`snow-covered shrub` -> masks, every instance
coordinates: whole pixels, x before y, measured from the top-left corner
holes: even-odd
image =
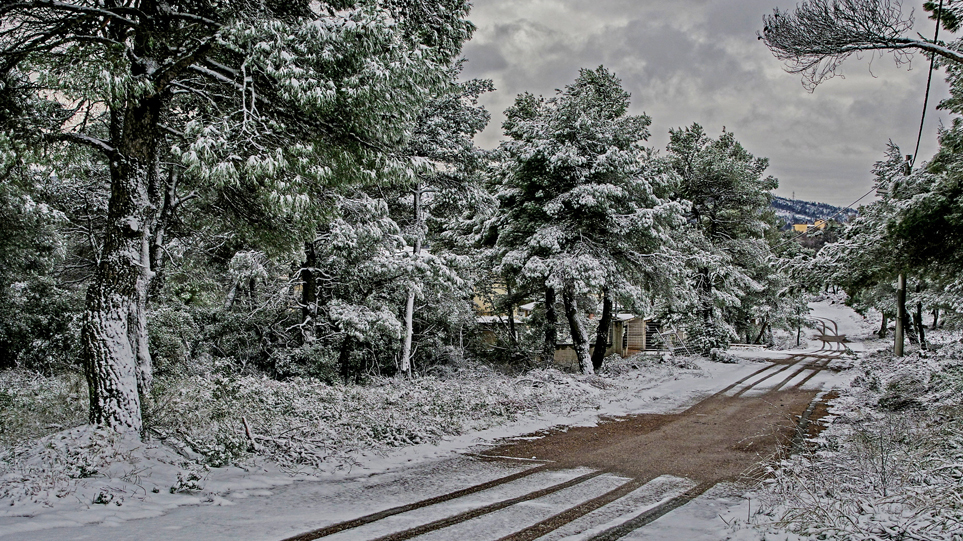
[[[411,379],[375,378],[367,386],[328,384],[316,379],[295,377],[282,381],[250,376],[219,376],[209,379],[196,376],[162,382],[151,432],[173,443],[183,444],[204,463],[215,467],[246,457],[252,449],[288,468],[339,466],[351,464],[354,452],[383,452],[394,447],[437,441],[442,438],[515,420],[520,415],[544,412],[563,413],[596,406],[605,388],[614,384],[561,373],[554,369],[536,370],[515,379],[480,365],[454,371],[444,379],[433,377]]]
[[[178,303],[168,303],[151,310],[148,320],[148,326],[151,356],[153,361],[155,374],[160,375],[169,374],[182,371],[188,368],[190,360],[195,357],[195,348],[198,343],[197,339],[200,333],[200,328],[196,323],[191,312]]]
[[[788,530],[818,539],[963,539],[963,393],[963,346],[954,342],[933,351],[915,352],[900,359],[885,351],[867,355],[857,363],[861,373],[854,381],[852,390],[833,402],[828,428],[811,443],[811,450],[791,457],[772,470],[765,493],[767,506],[757,525]]]
[[[709,359],[716,362],[731,364],[738,364],[745,361],[739,357],[730,354],[723,349],[717,348],[712,348],[709,353]]]
[[[0,447],[13,445],[31,439],[35,439],[68,428],[83,424],[87,420],[88,396],[86,385],[81,374],[67,373],[48,377],[37,373],[23,370],[0,370]]]
[[[210,469],[206,467],[194,467],[177,473],[177,479],[174,485],[170,486],[169,493],[174,494],[181,492],[189,492],[203,490],[203,483]]]
[[[0,368],[16,367],[40,372],[48,376],[72,369],[76,364],[80,333],[83,298],[82,293],[60,287],[51,279],[44,277],[14,283],[0,290],[0,313],[5,314],[0,320]]]
[[[730,332],[721,325],[714,324],[706,325],[703,321],[689,326],[687,334],[691,337],[688,341],[690,347],[704,354],[708,354],[714,349],[724,350],[728,348],[730,342],[731,336]]]
[[[108,469],[112,463],[123,459],[130,448],[122,444],[123,437],[114,431],[83,426],[45,437],[37,442],[24,442],[22,445],[0,448],[0,501],[7,500],[12,502],[31,501],[41,503],[52,495],[59,498],[69,495],[74,489],[78,480],[93,477]],[[106,503],[114,499],[103,495],[104,501],[97,501],[95,495],[93,503]]]

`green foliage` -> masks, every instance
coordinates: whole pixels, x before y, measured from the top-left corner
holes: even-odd
[[[769,246],[778,241],[770,209],[771,191],[777,187],[776,178],[764,175],[769,160],[753,156],[727,131],[715,140],[708,136],[699,124],[683,129],[671,130],[667,161],[677,179],[673,196],[688,206],[687,225],[676,231],[674,236],[680,253],[685,255],[686,287],[669,310],[689,315],[683,319],[702,352],[707,353],[713,348],[723,347],[739,336],[756,335],[768,325],[781,323],[798,299],[781,293],[788,287]]]
[[[9,447],[46,436],[54,432],[84,424],[87,420],[87,393],[83,376],[76,371],[71,372],[61,371],[49,377],[22,369],[0,370],[0,445]]]

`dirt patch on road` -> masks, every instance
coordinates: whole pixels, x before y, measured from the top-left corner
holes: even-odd
[[[595,427],[579,427],[546,433],[540,438],[505,444],[489,451],[485,454],[552,461],[559,467],[590,467],[643,479],[650,479],[667,474],[688,478],[703,483],[739,479],[787,447],[796,433],[796,421],[805,411],[816,395],[815,391],[793,389],[746,397],[713,396],[681,413],[661,415],[638,415],[606,421]]]

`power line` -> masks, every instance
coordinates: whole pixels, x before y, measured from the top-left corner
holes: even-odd
[[[931,88],[932,76],[935,64],[935,52],[931,56],[931,60],[926,87],[919,131],[915,149],[910,164],[910,168],[914,167],[919,151],[925,120],[926,113],[928,105],[928,100]],[[837,217],[847,209],[852,207],[875,191],[876,186],[858,199],[832,216],[826,219],[827,222]],[[937,12],[936,26],[933,43],[937,42],[939,34],[943,4],[943,0],[940,0],[939,6]],[[777,245],[774,249],[778,249],[788,243],[794,241],[808,233],[808,231],[801,232]]]
[[[927,110],[932,78],[935,62],[935,53],[931,53],[931,60],[924,99],[923,109],[922,113],[917,142],[913,156],[911,160],[910,167],[914,167],[918,154]],[[937,42],[940,29],[943,1],[941,0],[937,11],[936,28],[933,43]]]

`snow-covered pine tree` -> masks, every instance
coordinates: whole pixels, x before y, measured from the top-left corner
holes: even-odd
[[[622,89],[620,80],[602,66],[595,70],[582,69],[577,79],[549,100],[522,93],[508,110],[503,128],[509,139],[501,144],[498,183],[499,214],[495,220],[501,273],[545,293],[547,312],[555,312],[554,297],[560,295],[582,373],[593,373],[597,366],[593,366],[581,297],[588,295],[638,297],[642,287],[637,278],[653,267],[650,261],[668,241],[670,228],[681,223],[681,206],[658,197],[669,177],[663,174],[645,175],[644,161],[650,156],[641,144],[648,138],[650,119],[645,115],[628,115],[629,94]],[[607,335],[613,303],[604,301],[599,333]],[[547,318],[551,327],[546,334],[550,337],[555,325]],[[555,352],[550,344],[544,355]]]
[[[764,175],[769,160],[755,157],[743,148],[731,132],[725,132],[717,139],[711,139],[700,125],[694,124],[688,128],[671,130],[667,159],[680,180],[674,197],[688,205],[688,226],[677,231],[679,249],[687,254],[691,288],[696,294],[692,308],[698,317],[690,322],[700,350],[707,352],[712,348],[723,347],[736,335],[735,323],[746,318],[737,316],[735,309],[749,311],[750,307],[742,305],[765,288],[756,278],[770,273],[771,253],[765,234],[773,225],[766,217],[772,190],[778,186],[775,177]]]
[[[148,1],[104,3],[87,0],[57,2],[29,1],[0,4],[0,73],[30,89],[61,115],[22,114],[16,121],[34,125],[48,143],[82,145],[97,153],[110,174],[110,196],[97,272],[89,289],[82,336],[84,364],[90,391],[90,422],[136,433],[142,429],[141,405],[149,400],[152,375],[146,328],[146,303],[154,269],[150,263],[169,196],[165,160],[179,161],[198,185],[233,188],[244,199],[264,199],[283,209],[307,208],[314,193],[324,184],[368,180],[388,170],[407,175],[411,163],[397,159],[392,150],[405,142],[417,112],[445,77],[448,64],[472,31],[466,1],[420,2],[345,1],[241,2]]]
[[[462,69],[462,61],[451,66],[449,87],[429,102],[419,115],[412,137],[405,151],[420,166],[410,186],[411,204],[407,209],[410,219],[399,218],[400,222],[408,224],[409,235],[414,268],[424,267],[418,261],[427,242],[431,241],[433,261],[441,263],[446,259],[456,263],[457,253],[450,252],[453,230],[446,222],[456,219],[466,210],[477,211],[478,198],[484,193],[480,183],[480,169],[487,164],[487,152],[475,147],[473,137],[487,126],[491,114],[477,103],[480,94],[494,90],[491,80],[456,81]],[[426,287],[424,274],[412,276],[406,301],[404,318],[405,328],[400,370],[410,374],[412,367],[412,341],[414,336],[415,300]],[[465,301],[465,295],[457,290],[450,290],[452,304]],[[468,271],[471,265],[465,264],[461,270]],[[457,275],[453,268],[446,274]],[[447,242],[439,236],[449,237]]]

